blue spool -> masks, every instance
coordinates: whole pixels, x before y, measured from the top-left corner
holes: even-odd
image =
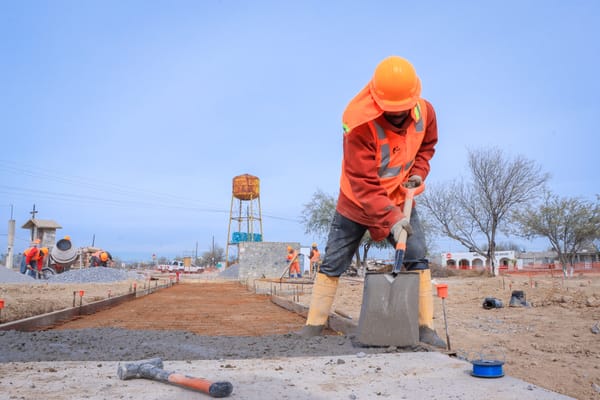
[[[488,378],[498,378],[504,376],[503,369],[502,367],[505,361],[493,360],[482,360],[475,360],[471,361],[473,368],[471,375],[475,377]]]

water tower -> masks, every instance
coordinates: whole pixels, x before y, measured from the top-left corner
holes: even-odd
[[[226,256],[226,262],[229,262],[229,255],[230,247],[235,246],[237,251],[236,258],[239,258],[239,243],[248,241],[259,242],[263,240],[262,221],[260,199],[259,178],[248,174],[233,177],[233,187],[230,211],[230,217],[228,230]]]

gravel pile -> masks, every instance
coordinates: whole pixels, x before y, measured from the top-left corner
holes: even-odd
[[[63,273],[52,276],[45,282],[50,283],[97,283],[114,282],[132,279],[139,279],[142,277],[136,272],[130,272],[112,268],[96,267],[94,268],[76,269],[67,271]]]
[[[235,264],[230,266],[221,272],[219,274],[219,278],[228,278],[235,279],[239,278],[239,264]]]
[[[18,270],[9,269],[3,266],[0,266],[0,283],[35,283],[36,281],[35,279],[27,275],[21,274]]]

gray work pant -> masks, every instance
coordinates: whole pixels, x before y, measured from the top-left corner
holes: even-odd
[[[350,265],[353,258],[363,236],[367,230],[366,226],[357,223],[343,216],[336,211],[332,223],[329,234],[322,264],[320,268],[320,272],[331,277],[337,277],[343,274]],[[412,234],[408,237],[406,250],[404,258],[404,265],[407,270],[423,270],[429,268],[426,257],[426,245],[425,238],[416,207],[413,207],[411,214],[410,222],[412,229]],[[396,243],[391,233],[387,238],[394,248]]]

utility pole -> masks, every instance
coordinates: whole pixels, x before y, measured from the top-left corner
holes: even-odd
[[[33,224],[33,227],[31,231],[31,241],[32,241],[37,238],[37,226],[34,222]],[[30,213],[32,216],[32,221],[36,220],[35,219],[35,217],[38,212],[35,208],[35,204],[33,204],[33,208],[31,212]]]
[[[214,238],[214,234],[212,237],[212,241],[211,258],[212,262],[211,265],[213,268],[215,265],[215,249]]]
[[[36,204],[33,204],[33,208],[31,212],[29,213],[32,214],[32,219],[35,219],[35,215],[39,212],[37,210],[36,212],[35,205]]]
[[[11,203],[11,212],[10,219],[8,222],[8,234],[7,251],[6,268],[12,269],[13,265],[13,258],[15,230],[15,221],[13,218],[13,206]]]

